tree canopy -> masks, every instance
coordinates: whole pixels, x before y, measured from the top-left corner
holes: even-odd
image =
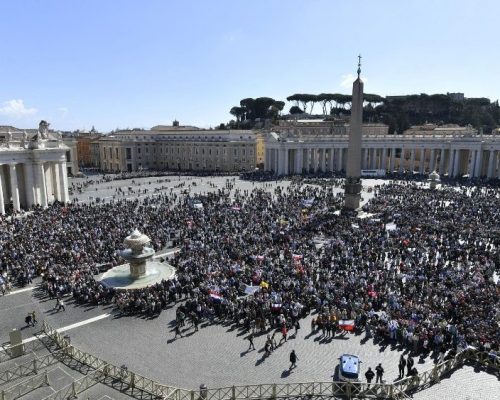
[[[412,125],[417,125],[427,123],[445,124],[450,123],[465,125],[469,124],[477,128],[483,128],[485,132],[490,132],[492,128],[500,124],[500,109],[498,101],[492,103],[488,98],[466,98],[462,100],[457,100],[446,94],[418,94],[384,97],[376,94],[364,93],[364,121],[381,122],[388,124],[390,133],[397,132],[401,133]],[[320,104],[323,116],[332,115],[342,116],[350,113],[352,96],[347,94],[333,93],[308,94],[304,93],[296,93],[287,97],[286,100],[295,104],[289,110],[289,114],[297,114],[306,113],[312,115],[316,104]],[[253,127],[256,120],[270,119],[275,120],[279,118],[285,106],[285,102],[268,97],[242,99],[239,106],[235,106],[230,109],[230,114],[236,118],[236,125],[244,124],[245,127]]]

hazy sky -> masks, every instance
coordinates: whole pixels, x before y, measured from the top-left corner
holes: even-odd
[[[178,119],[180,123],[206,127],[230,120],[229,109],[243,98],[266,96],[281,100],[294,93],[349,93],[358,53],[362,54],[365,91],[382,95],[428,93],[464,92],[467,97],[500,98],[500,55],[499,30],[500,0],[358,0],[354,1],[318,0],[227,0],[172,1],[74,0],[0,1],[1,60],[0,65],[0,125],[8,124],[23,128],[36,127],[40,119],[47,119],[56,130],[90,129],[93,125],[102,132],[119,127],[148,127]]]

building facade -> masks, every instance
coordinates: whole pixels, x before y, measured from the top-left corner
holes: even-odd
[[[22,130],[12,127],[0,127],[0,214],[4,214],[9,209],[16,211],[28,209],[34,205],[40,205],[44,207],[55,200],[63,202],[69,202],[66,154],[69,149],[62,141],[60,134],[48,131],[48,124],[42,120],[39,130]]]
[[[327,136],[325,135],[337,136],[348,135],[350,132],[350,124],[348,119],[334,119],[330,120],[316,119],[305,119],[303,120],[280,120],[277,126],[273,127],[273,131],[280,133],[280,135],[301,136]],[[367,136],[378,135],[387,135],[389,127],[382,123],[364,123],[362,127],[363,135]]]
[[[62,138],[63,143],[67,146],[66,156],[67,172],[68,176],[75,176],[79,174],[78,154],[77,145],[77,139],[73,136],[67,136],[63,135]]]
[[[411,171],[422,175],[436,170],[439,174],[453,177],[468,176],[472,178],[483,177],[491,179],[500,178],[500,136],[493,135],[448,134],[442,131],[433,135],[363,135],[362,144],[362,169],[382,169],[392,172],[400,172]],[[303,136],[283,135],[273,132],[266,136],[265,169],[278,175],[301,174],[307,172],[325,172],[344,171],[346,166],[348,135],[331,135]]]
[[[80,168],[98,167],[98,162],[96,165],[93,161],[93,157],[91,143],[96,140],[100,138],[100,135],[89,133],[81,133],[76,136],[77,154],[78,164]]]
[[[133,130],[119,131],[98,139],[99,149],[100,168],[104,171],[117,172],[129,172],[149,169],[160,170],[191,171],[210,171],[233,172],[248,171],[255,168],[257,161],[257,136],[250,130],[204,130],[191,127],[174,126],[166,128],[156,126],[154,130]]]

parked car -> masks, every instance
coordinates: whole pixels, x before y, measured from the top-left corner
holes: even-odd
[[[343,381],[356,382],[359,380],[360,368],[360,364],[361,362],[357,356],[349,354],[344,354],[340,357],[339,370],[339,379]]]

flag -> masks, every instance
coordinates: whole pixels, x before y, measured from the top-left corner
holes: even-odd
[[[296,254],[292,254],[292,258],[294,261],[298,261],[302,259],[303,259],[303,255]]]
[[[260,283],[260,287],[268,289],[267,288],[269,287],[269,283],[265,282],[266,281],[261,281]]]
[[[263,255],[259,255],[255,258],[259,261],[263,261],[264,260],[264,256]]]
[[[209,293],[209,295],[213,300],[220,301],[222,300],[222,297],[219,292],[212,290],[210,290]]]
[[[240,211],[241,208],[237,205],[234,205],[230,208],[235,211]]]
[[[255,286],[245,285],[245,289],[244,290],[245,294],[252,295],[260,290],[260,286]]]
[[[349,331],[353,331],[355,326],[355,321],[353,320],[339,320],[339,327],[344,330]]]

